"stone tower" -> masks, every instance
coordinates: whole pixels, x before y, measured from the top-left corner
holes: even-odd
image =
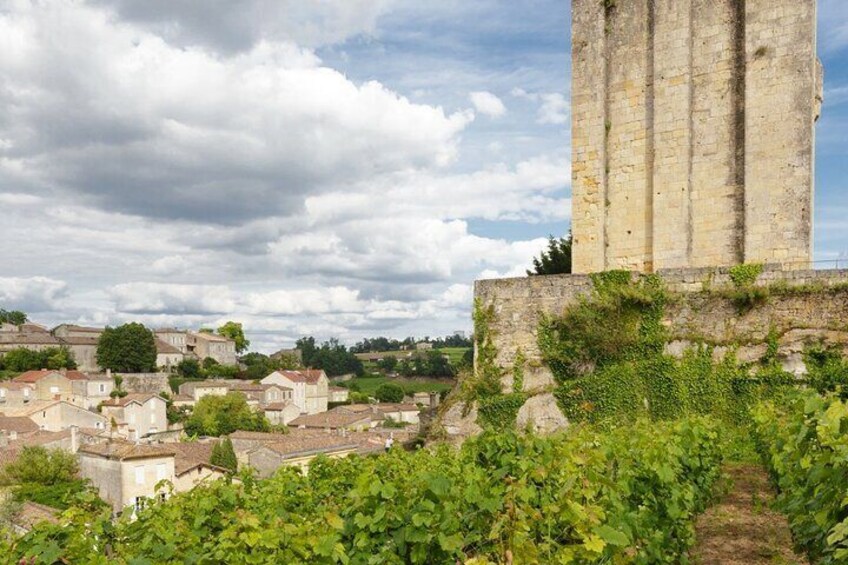
[[[806,268],[811,258],[814,144],[814,124],[821,107],[822,71],[816,56],[816,0],[573,0],[573,68],[572,107],[574,271],[584,273],[618,268],[649,272],[667,268],[734,265],[745,262],[780,263],[792,268]]]

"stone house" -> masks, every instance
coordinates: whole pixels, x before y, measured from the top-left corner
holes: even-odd
[[[246,397],[248,404],[255,407],[274,403],[290,401],[293,399],[293,389],[271,384],[264,384],[241,380],[234,379],[230,379],[225,381],[230,392],[237,392],[241,393]]]
[[[307,429],[317,429],[334,430],[338,429],[355,430],[367,430],[379,425],[384,418],[382,414],[376,411],[369,410],[360,412],[338,412],[334,410],[316,414],[302,415],[289,422],[288,426]]]
[[[347,388],[335,386],[328,386],[328,402],[334,403],[343,402],[347,402],[349,398],[349,391]]]
[[[205,396],[209,395],[224,396],[229,392],[229,387],[226,382],[219,380],[208,380],[204,381],[192,381],[183,383],[179,387],[179,395],[193,398],[195,403]]]
[[[120,514],[129,506],[134,512],[142,508],[149,499],[165,496],[166,488],[156,488],[159,482],[165,480],[175,482],[175,451],[172,446],[143,445],[121,442],[111,442],[83,446],[79,449],[80,471],[83,478],[89,479],[98,491],[101,498],[111,505],[114,514]]]
[[[195,356],[201,361],[207,358],[212,358],[220,364],[232,366],[237,364],[237,360],[235,346],[235,341],[216,334],[201,332],[188,332],[186,338],[187,350]]]
[[[187,333],[188,332],[172,328],[164,328],[160,329],[154,330],[155,337],[160,340],[176,349],[181,353],[185,354],[188,352],[187,345]]]
[[[0,410],[4,406],[9,406],[16,407],[25,405],[35,398],[35,388],[33,384],[29,383],[22,383],[10,381],[0,381]]]
[[[112,399],[102,404],[102,413],[110,422],[114,419],[123,434],[132,439],[138,439],[151,434],[167,430],[168,426],[166,411],[166,401],[160,396],[153,394],[129,394],[124,397]]]
[[[108,399],[114,387],[114,383],[110,377],[101,375],[93,376],[80,371],[60,369],[62,370],[46,370],[28,371],[15,378],[12,382],[32,386],[35,400],[63,400],[87,408],[93,408],[103,401]]]
[[[61,431],[75,426],[79,428],[91,428],[105,431],[109,429],[109,420],[102,415],[66,401],[60,400],[47,401],[43,400],[35,400],[23,406],[14,408],[10,407],[6,408],[0,407],[0,414],[9,417],[26,417],[32,420],[41,430],[52,431]]]
[[[376,409],[383,414],[384,417],[400,423],[418,424],[420,411],[417,405],[413,404],[380,403],[376,405]]]
[[[283,426],[288,424],[293,420],[300,416],[300,409],[294,404],[292,400],[277,402],[266,404],[262,409],[266,418],[271,425]]]
[[[329,381],[326,374],[323,370],[306,369],[297,371],[289,370],[283,370],[275,371],[260,381],[263,384],[273,384],[292,389],[293,393],[292,399],[302,413],[313,414],[327,411],[329,395]]]
[[[36,423],[26,416],[20,416],[10,417],[0,415],[0,436],[8,441],[12,441],[34,435],[40,428]]]
[[[156,360],[156,366],[167,373],[177,366],[185,357],[184,353],[174,346],[158,337],[155,338],[156,351],[157,355]]]
[[[81,326],[72,324],[61,324],[52,329],[52,333],[55,337],[64,339],[69,338],[89,338],[98,339],[105,329],[102,328]]]
[[[95,372],[100,370],[99,366],[96,359],[97,346],[99,338],[95,337],[75,337],[60,338],[61,345],[65,347],[69,350],[77,364],[78,369],[82,371],[90,371]]]
[[[33,331],[29,332],[19,331],[14,332],[0,332],[0,355],[15,349],[23,348],[35,351],[41,351],[49,348],[62,346],[61,341],[46,331]]]
[[[260,477],[269,477],[278,469],[283,466],[297,466],[307,473],[311,462],[315,457],[322,455],[332,458],[344,457],[358,450],[359,444],[343,437],[330,435],[301,437],[284,435],[281,440],[270,442],[264,442],[246,454],[247,464],[255,469]]]
[[[175,443],[167,446],[175,450],[174,470],[175,474],[173,483],[175,492],[185,492],[200,484],[223,478],[227,475],[227,469],[210,464],[212,449],[216,442],[190,442],[188,443]]]

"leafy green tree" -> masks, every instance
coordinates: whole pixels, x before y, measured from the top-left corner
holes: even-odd
[[[354,374],[361,376],[364,372],[364,367],[361,361],[350,351],[336,339],[331,339],[317,348],[314,337],[304,337],[296,342],[296,348],[301,351],[303,365],[310,368],[323,369],[330,377],[346,374]]]
[[[198,379],[202,378],[202,370],[199,362],[193,358],[185,358],[177,364],[176,369],[177,373],[182,377],[186,379]]]
[[[3,363],[6,369],[10,371],[22,372],[32,370],[46,369],[51,369],[55,370],[64,368],[69,369],[75,369],[77,366],[72,353],[66,347],[51,347],[40,351],[36,351],[21,347],[12,350],[6,353],[3,358]]]
[[[237,469],[237,458],[230,438],[225,438],[224,440],[215,444],[212,451],[210,462],[214,465],[225,468],[234,473]]]
[[[0,308],[0,324],[6,323],[19,326],[27,323],[28,319],[27,314],[21,311],[14,310],[10,311]]]
[[[98,364],[101,367],[128,373],[137,373],[152,372],[156,370],[156,347],[153,333],[140,323],[132,322],[115,328],[107,327],[99,338],[96,355]]]
[[[243,329],[242,324],[233,321],[229,321],[217,329],[217,333],[222,336],[231,339],[235,341],[236,352],[240,354],[248,349],[250,342],[245,336]]]
[[[18,501],[31,501],[62,509],[66,508],[71,497],[87,489],[86,483],[78,478],[79,466],[75,455],[61,449],[47,449],[42,446],[25,446],[14,461],[7,464],[0,472],[0,484],[11,487],[14,499]]]
[[[402,402],[405,395],[403,388],[396,384],[392,383],[385,383],[377,388],[375,392],[375,396],[379,401],[384,402],[397,403]]]
[[[268,422],[262,413],[256,412],[248,405],[244,396],[239,393],[230,393],[224,396],[205,396],[198,401],[191,415],[185,423],[185,432],[191,435],[201,435],[218,436],[227,435],[237,430],[248,431],[267,431],[270,427]]]
[[[395,370],[398,364],[397,358],[391,355],[389,355],[377,361],[377,367],[381,370],[385,372],[391,372]]]
[[[573,237],[571,233],[566,237],[557,239],[549,235],[548,249],[542,252],[540,258],[533,258],[533,270],[528,270],[527,274],[531,276],[536,275],[568,274],[572,272],[572,251]]]

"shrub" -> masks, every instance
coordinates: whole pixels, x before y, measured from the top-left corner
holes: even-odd
[[[375,398],[381,402],[397,403],[402,402],[405,395],[403,388],[397,384],[391,383],[385,383],[378,387],[375,392]]]

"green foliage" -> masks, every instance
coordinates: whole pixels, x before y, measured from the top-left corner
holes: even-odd
[[[184,379],[189,380],[196,379],[198,380],[203,378],[202,368],[198,360],[193,358],[185,358],[176,365],[176,372]]]
[[[528,276],[541,275],[568,274],[572,272],[572,252],[573,238],[571,232],[567,237],[555,239],[552,235],[549,237],[547,250],[542,252],[539,258],[533,258],[533,270],[526,271]]]
[[[377,367],[381,370],[385,372],[393,372],[397,368],[398,362],[397,358],[392,355],[388,355],[381,359],[377,363]]]
[[[381,402],[399,403],[402,402],[405,395],[403,388],[396,384],[392,383],[386,383],[377,388],[374,396]]]
[[[10,324],[20,326],[28,322],[28,315],[22,311],[12,310],[11,311],[0,308],[0,324]]]
[[[762,264],[743,264],[731,267],[729,271],[729,275],[733,285],[737,288],[746,288],[754,285],[759,277],[763,273],[764,267]]]
[[[243,324],[232,321],[228,321],[217,329],[217,333],[222,336],[235,341],[235,348],[237,353],[241,354],[249,348],[250,342],[245,336],[242,325]]]
[[[323,369],[329,377],[350,374],[360,376],[364,374],[364,368],[362,362],[358,358],[336,339],[332,339],[322,344],[318,347],[313,337],[303,337],[296,342],[296,348],[301,351],[303,366],[310,368]]]
[[[810,386],[820,393],[835,392],[844,400],[848,399],[848,361],[843,356],[839,349],[826,347],[819,345],[808,348],[804,353],[805,364],[808,371],[807,379]]]
[[[216,443],[213,447],[210,459],[211,464],[227,469],[232,472],[237,471],[237,459],[232,442],[228,436],[223,441]]]
[[[268,431],[269,423],[262,413],[256,412],[247,404],[244,395],[237,393],[229,393],[224,396],[206,395],[197,402],[191,415],[185,423],[185,432],[190,435],[201,435],[218,436],[227,435],[235,431]]]
[[[755,436],[764,461],[776,482],[779,492],[777,503],[780,509],[788,515],[795,542],[809,554],[811,562],[824,565],[848,563],[848,515],[846,511],[846,486],[848,482],[848,406],[844,401],[832,396],[826,397],[808,391],[798,394],[791,402],[765,403],[754,409]]]
[[[153,333],[141,324],[133,322],[115,328],[107,327],[101,335],[98,341],[97,352],[97,362],[100,367],[127,373],[137,373],[152,372],[156,370],[156,347]]]
[[[52,347],[37,351],[21,347],[10,350],[2,356],[4,369],[11,371],[21,372],[44,369],[58,370],[63,368],[68,369],[76,369],[77,365],[70,350],[65,347]]]
[[[631,273],[624,271],[611,271],[593,275],[593,292],[570,307],[559,317],[547,315],[539,316],[538,341],[543,360],[550,368],[557,382],[561,384],[612,364],[643,359],[661,352],[665,342],[665,332],[661,322],[663,309],[667,299],[661,280],[653,276],[642,277],[631,282]]]
[[[477,422],[484,428],[490,428],[496,430],[507,430],[514,429],[517,415],[522,405],[526,402],[527,396],[523,393],[501,394],[478,400],[478,417]]]
[[[522,393],[524,386],[524,371],[527,360],[522,350],[519,348],[515,356],[512,372],[513,379],[512,388],[513,393]]]
[[[244,473],[239,481],[217,481],[147,506],[135,520],[125,517],[112,524],[107,513],[74,509],[65,514],[61,526],[43,523],[11,545],[0,545],[0,553],[15,559],[35,557],[37,561],[104,564],[252,563],[323,564],[454,564],[476,559],[477,563],[682,563],[693,540],[693,519],[709,497],[721,463],[716,423],[696,418],[674,423],[640,423],[604,434],[583,426],[553,437],[488,433],[466,442],[459,451],[446,446],[412,452],[397,449],[378,457],[319,458],[311,464],[308,477],[293,468],[281,468],[270,480],[258,481]]]
[[[497,363],[497,350],[493,341],[493,332],[491,325],[495,318],[494,305],[484,306],[481,299],[475,299],[473,314],[476,361],[472,378],[466,379],[465,384],[473,400],[497,395],[502,393],[501,380],[504,371]]]
[[[84,491],[88,488],[86,483],[78,478],[79,466],[76,457],[63,449],[49,449],[39,446],[25,446],[14,461],[7,464],[0,472],[0,484],[12,487],[12,496],[18,501],[30,501],[62,509],[67,507],[70,499],[75,495]]]
[[[52,485],[74,481],[79,471],[79,467],[76,457],[69,452],[59,449],[50,450],[40,446],[25,446],[15,460],[9,463],[2,469],[2,484],[39,483],[45,485]]]

